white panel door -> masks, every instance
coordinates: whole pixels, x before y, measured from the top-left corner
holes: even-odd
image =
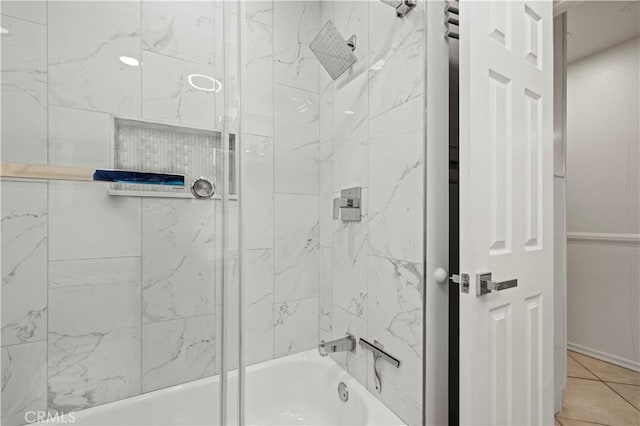
[[[470,292],[460,296],[460,424],[553,425],[553,155],[552,114],[553,94],[552,33],[552,2],[460,1],[460,233],[460,271],[470,274]],[[476,273],[490,272],[495,282],[517,279],[517,286],[477,296]]]

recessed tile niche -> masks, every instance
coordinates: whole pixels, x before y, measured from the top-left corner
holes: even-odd
[[[125,119],[114,118],[114,165],[116,169],[123,170],[180,174],[185,175],[185,188],[165,185],[152,185],[125,183],[113,183],[111,190],[112,195],[122,195],[180,197],[190,196],[189,185],[197,178],[204,177],[211,180],[216,186],[220,186],[221,166],[225,160],[225,152],[221,149],[222,132]],[[235,135],[229,134],[228,162],[230,166],[227,173],[230,177],[230,188],[235,188]]]

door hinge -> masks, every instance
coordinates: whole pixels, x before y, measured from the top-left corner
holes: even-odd
[[[445,34],[445,38],[450,39],[459,39],[459,7],[457,2],[449,1],[445,9],[445,21],[447,26],[447,30]]]

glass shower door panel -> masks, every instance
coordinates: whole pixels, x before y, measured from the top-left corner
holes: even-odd
[[[235,316],[224,314],[224,303],[238,293],[238,249],[229,227],[237,222],[237,165],[238,128],[229,117],[232,83],[225,65],[234,46],[227,46],[228,5],[215,1],[30,1],[1,1],[1,93],[0,194],[2,219],[1,357],[2,379],[1,425],[19,425],[45,417],[74,416],[78,421],[101,421],[105,424],[220,424],[223,372],[237,365],[223,359],[238,353],[222,349],[231,334],[223,324]],[[211,182],[215,193],[196,199],[191,191],[191,181]],[[137,182],[109,171],[153,172]],[[106,169],[110,182],[95,182],[94,171]],[[184,186],[174,180],[158,181],[160,174],[184,177]]]

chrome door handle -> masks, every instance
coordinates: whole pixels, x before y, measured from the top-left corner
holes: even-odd
[[[476,275],[476,295],[481,296],[492,292],[493,291],[500,291],[511,288],[516,287],[518,283],[517,279],[513,279],[499,282],[495,281],[492,281],[492,273],[480,273]]]

